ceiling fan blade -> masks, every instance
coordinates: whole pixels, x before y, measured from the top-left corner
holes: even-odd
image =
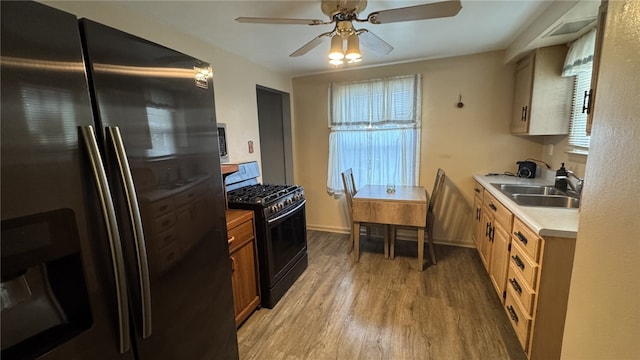
[[[375,56],[382,56],[386,55],[391,52],[394,48],[389,44],[368,30],[366,29],[359,29],[364,31],[359,34],[360,45],[361,44],[369,50],[374,53]]]
[[[253,17],[239,17],[234,20],[241,23],[251,23],[274,24],[282,24],[305,25],[313,25],[326,24],[322,20],[314,19],[302,19],[280,18],[275,18]]]
[[[379,11],[371,13],[367,18],[368,21],[374,24],[383,24],[397,22],[420,20],[455,16],[459,12],[462,7],[460,0],[450,0],[441,2],[420,5],[386,10]]]
[[[331,37],[331,32],[329,32],[321,34],[307,43],[291,54],[288,56],[292,57],[295,57],[303,55],[318,46],[322,43],[328,38]]]

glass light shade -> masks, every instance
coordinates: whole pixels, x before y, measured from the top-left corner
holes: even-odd
[[[332,65],[337,65],[335,66],[342,65],[344,63],[343,60],[337,59],[332,59],[328,62]]]
[[[359,48],[359,40],[357,35],[353,34],[354,35],[349,36],[347,40],[347,51],[345,57],[350,60],[360,59],[361,58],[361,54]]]
[[[331,40],[331,46],[330,51],[328,57],[333,60],[339,60],[344,58],[343,47],[343,39],[338,35],[334,35]]]

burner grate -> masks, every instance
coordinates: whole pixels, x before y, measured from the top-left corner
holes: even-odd
[[[255,184],[257,185],[252,185],[233,190],[228,193],[228,201],[235,203],[244,203],[265,204],[273,201],[292,192],[296,191],[299,187],[295,185],[284,185],[262,184]]]

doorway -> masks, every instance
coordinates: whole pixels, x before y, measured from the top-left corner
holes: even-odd
[[[293,184],[293,172],[291,118],[290,109],[290,95],[287,93],[257,85],[256,87],[259,128],[260,146],[262,165],[262,179],[264,184]]]

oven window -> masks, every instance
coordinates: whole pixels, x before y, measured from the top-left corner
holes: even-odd
[[[273,258],[272,266],[274,278],[281,276],[280,272],[284,269],[302,252],[306,249],[306,228],[305,213],[304,206],[293,214],[282,221],[271,225],[270,230],[271,249]]]

